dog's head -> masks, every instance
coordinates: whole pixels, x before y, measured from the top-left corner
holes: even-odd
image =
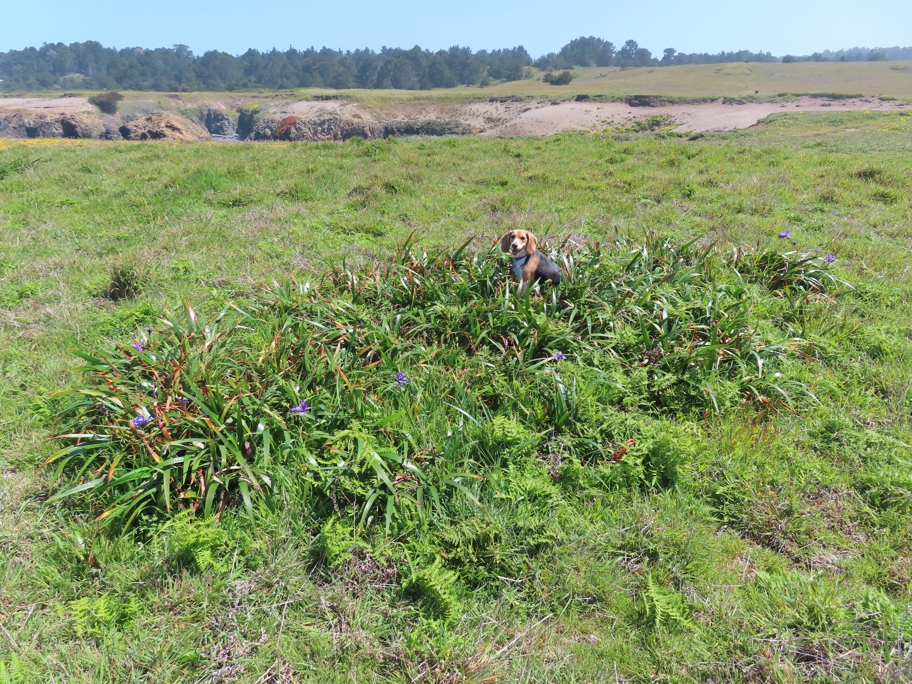
[[[524,254],[531,255],[537,250],[537,239],[531,232],[517,229],[509,232],[501,238],[501,248],[503,252],[509,253],[514,257],[518,257]]]

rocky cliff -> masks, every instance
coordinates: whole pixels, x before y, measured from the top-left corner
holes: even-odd
[[[171,115],[150,115],[130,122],[121,126],[119,130],[123,138],[127,140],[142,140],[208,141],[212,139],[207,131],[191,121],[182,117]]]
[[[383,137],[384,130],[382,125],[378,125],[372,122],[345,117],[327,117],[316,119],[305,119],[295,116],[289,116],[279,120],[263,120],[257,122],[248,136],[250,140],[318,141],[343,141],[357,136],[367,139]]]
[[[0,137],[25,138],[104,138],[108,137],[106,127],[98,118],[90,114],[78,113],[56,114],[35,114],[19,112],[13,112],[0,117]]]
[[[355,137],[374,139],[392,136],[421,135],[458,135],[475,131],[458,120],[409,119],[399,118],[380,122],[365,118],[357,112],[312,110],[290,115],[263,114],[256,105],[240,108],[236,119],[221,109],[209,106],[198,113],[197,123],[177,114],[155,113],[124,123],[119,115],[103,115],[93,111],[55,112],[30,111],[26,109],[0,110],[0,137],[27,138],[74,138],[195,141],[212,139],[211,135],[223,138],[238,138],[244,140],[317,141],[343,141]]]
[[[200,115],[200,119],[202,124],[210,134],[225,137],[234,137],[238,135],[237,123],[233,120],[224,112],[217,109],[210,108],[203,111]]]

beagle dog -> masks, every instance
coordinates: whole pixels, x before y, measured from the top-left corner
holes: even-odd
[[[501,251],[511,254],[514,260],[513,269],[517,278],[525,287],[540,281],[548,281],[556,285],[562,281],[562,271],[557,265],[537,250],[537,239],[531,232],[523,230],[512,230],[501,238]]]

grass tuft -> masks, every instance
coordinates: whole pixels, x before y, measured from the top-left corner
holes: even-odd
[[[143,288],[142,285],[143,277],[136,266],[131,264],[120,266],[116,266],[111,273],[109,282],[104,289],[104,296],[108,299],[115,302],[128,299],[133,299],[141,293]]]

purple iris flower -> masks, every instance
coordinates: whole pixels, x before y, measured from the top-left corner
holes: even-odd
[[[823,259],[827,262],[831,264],[835,262],[836,258],[834,254],[830,253]]]
[[[784,229],[778,236],[779,239],[789,239],[790,237],[790,229]]]
[[[152,417],[146,417],[141,415],[137,415],[132,421],[132,425],[137,428],[141,427],[153,421]]]
[[[307,401],[301,400],[300,404],[289,408],[290,412],[303,414],[310,409],[310,408],[306,402]]]
[[[557,361],[561,361],[566,359],[566,357],[561,351],[557,351],[552,358]]]
[[[144,351],[144,346],[142,342],[137,340],[134,340],[132,345],[138,352],[143,353]]]
[[[395,378],[397,382],[398,386],[402,386],[407,383],[410,383],[411,381],[406,375],[405,373],[401,372],[397,372],[390,377]]]

